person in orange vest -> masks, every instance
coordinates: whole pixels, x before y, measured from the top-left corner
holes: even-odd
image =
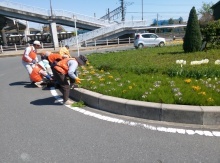
[[[63,104],[66,105],[71,105],[73,102],[69,100],[70,84],[68,81],[68,77],[70,77],[72,79],[74,79],[76,84],[80,84],[81,83],[80,79],[77,74],[77,70],[78,66],[82,66],[86,64],[88,60],[85,56],[81,55],[79,57],[71,58],[66,58],[58,62],[54,68],[54,78],[59,82],[63,95]]]
[[[69,50],[69,46],[67,45],[63,46],[65,47],[60,48],[59,52],[62,57],[65,58],[71,58],[71,56]]]
[[[47,73],[45,66],[45,63],[42,61],[41,61],[37,63],[33,69],[30,75],[30,79],[34,82],[36,83],[34,84],[38,87],[42,87],[42,85],[41,84],[45,82],[47,81],[45,80],[53,80],[51,76]]]
[[[64,58],[58,53],[53,53],[49,51],[44,51],[46,52],[42,52],[41,55],[41,60],[45,60],[44,59],[48,60],[51,67],[53,68],[55,64]]]
[[[22,63],[25,68],[27,71],[29,75],[30,75],[33,69],[33,68],[38,61],[37,54],[37,49],[39,49],[41,45],[41,43],[40,42],[36,40],[36,41],[33,42],[33,46],[30,46],[26,47],[26,48],[22,57]],[[30,80],[32,83],[33,85],[33,82],[30,78]]]

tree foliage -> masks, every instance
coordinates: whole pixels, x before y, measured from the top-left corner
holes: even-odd
[[[210,15],[214,14],[213,13],[213,10],[210,8],[214,5],[213,4],[212,2],[208,3],[205,3],[203,2],[202,8],[198,10],[198,12],[201,16],[209,14]]]
[[[173,18],[171,18],[168,20],[168,24],[174,24],[174,22]]]
[[[198,12],[200,17],[199,21],[201,26],[203,26],[207,24],[209,22],[213,20],[213,10],[211,8],[213,5],[213,3],[204,3],[204,1],[202,7]]]
[[[184,52],[188,53],[189,52],[195,52],[200,50],[202,42],[202,40],[200,28],[197,15],[196,12],[195,7],[193,7],[190,12],[188,21],[184,38],[183,46]]]
[[[220,47],[220,20],[216,20],[218,21],[212,21],[207,24],[207,25],[202,28],[201,29],[202,34],[206,42],[207,41],[209,44],[210,42],[211,48],[214,47],[212,48],[216,47]]]

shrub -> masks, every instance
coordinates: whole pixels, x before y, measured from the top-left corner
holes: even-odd
[[[201,31],[200,33],[200,28],[197,15],[196,12],[195,7],[193,7],[190,12],[188,21],[184,38],[183,47],[185,53],[191,52],[195,52],[200,50],[202,42]]]

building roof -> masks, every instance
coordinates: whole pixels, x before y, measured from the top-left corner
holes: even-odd
[[[220,1],[219,1],[211,7],[211,9],[215,9],[216,7],[216,6],[220,5]]]

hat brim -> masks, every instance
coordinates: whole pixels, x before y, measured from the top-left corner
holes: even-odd
[[[76,57],[77,62],[81,65],[85,65],[86,63],[87,62],[83,62],[79,57]]]
[[[46,71],[46,69],[43,64],[42,62],[38,62],[38,66],[39,64],[41,68],[45,71]]]

